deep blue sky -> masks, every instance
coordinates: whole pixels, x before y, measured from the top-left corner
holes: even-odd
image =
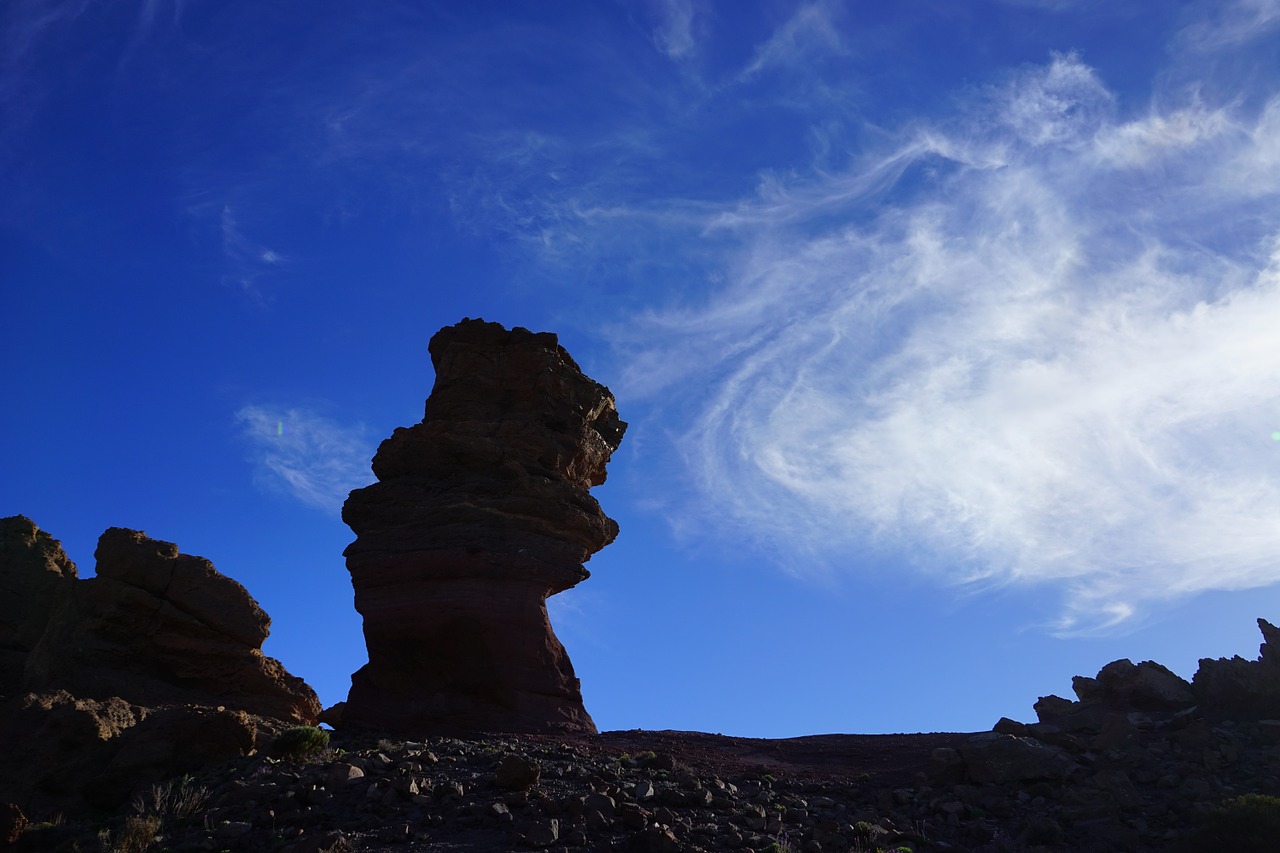
[[[108,525],[138,528],[209,559],[248,587],[275,619],[266,650],[336,703],[365,654],[341,552],[352,536],[338,516],[347,491],[371,481],[367,462],[381,437],[418,420],[433,377],[425,347],[432,332],[467,315],[556,333],[590,376],[611,386],[630,429],[598,496],[623,533],[591,562],[592,579],[551,601],[552,618],[582,678],[588,709],[602,728],[681,728],[746,735],[984,729],[1118,657],[1159,660],[1189,678],[1200,655],[1257,655],[1256,616],[1280,617],[1280,1],[704,2],[700,0],[428,3],[10,0],[0,7],[0,344],[7,385],[1,419],[0,514],[24,513],[53,534],[88,576],[97,537]]]

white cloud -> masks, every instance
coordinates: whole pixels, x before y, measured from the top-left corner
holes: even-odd
[[[1073,55],[1058,55],[1045,70],[1019,75],[1010,87],[998,116],[1001,123],[1007,125],[1021,139],[1034,145],[1061,145],[1088,139],[1103,120],[1110,106],[1111,96],[1092,69],[1082,63]]]
[[[231,269],[227,278],[241,290],[258,302],[266,302],[266,296],[258,285],[261,275],[268,269],[286,262],[287,258],[277,251],[251,241],[243,232],[233,207],[228,204],[223,206],[220,218],[220,226],[224,255]]]
[[[310,506],[335,514],[339,513],[350,491],[373,483],[370,464],[376,445],[363,426],[343,425],[309,411],[294,408],[248,405],[236,412],[236,418],[251,449],[256,479],[265,486],[281,491]]]
[[[1153,114],[1144,119],[1106,128],[1095,139],[1096,150],[1102,159],[1125,167],[1142,166],[1159,157],[1181,153],[1218,137],[1232,128],[1225,109],[1207,110],[1199,102],[1191,106],[1165,114]]]
[[[655,40],[659,49],[672,59],[679,59],[688,56],[694,51],[695,43],[693,32],[694,8],[693,0],[656,0],[662,23],[655,33]]]
[[[707,303],[651,315],[633,331],[631,368],[618,393],[661,395],[705,381],[710,389],[679,439],[680,457],[698,486],[697,506],[677,509],[730,536],[754,536],[800,571],[852,562],[873,547],[909,553],[946,582],[1056,583],[1065,595],[1059,630],[1088,632],[1130,619],[1153,601],[1215,589],[1242,589],[1280,582],[1280,485],[1272,475],[1280,447],[1269,436],[1280,427],[1280,221],[1250,212],[1259,187],[1276,187],[1276,101],[1254,118],[1229,105],[1192,103],[1127,123],[1115,122],[1112,95],[1078,57],[1063,56],[1025,73],[946,127],[916,129],[893,150],[868,156],[844,174],[815,176],[807,182],[771,180],[755,198],[708,217],[709,227],[738,235],[741,249],[724,263],[725,282]]]
[[[1214,14],[1212,19],[1199,21],[1186,28],[1181,34],[1180,42],[1195,51],[1210,52],[1232,47],[1264,36],[1280,26],[1280,0],[1235,0],[1235,2],[1220,4],[1212,4],[1208,7]]]
[[[819,54],[840,51],[842,46],[839,30],[834,21],[833,5],[825,0],[814,0],[803,5],[757,49],[751,63],[740,73],[742,78],[750,77],[769,67],[799,64]]]

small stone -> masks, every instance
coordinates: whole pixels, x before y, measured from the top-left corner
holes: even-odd
[[[362,778],[366,775],[363,770],[349,763],[341,763],[333,765],[328,777],[328,782],[331,787],[336,787]]]
[[[558,819],[554,818],[536,823],[526,832],[526,841],[534,847],[547,847],[556,843],[560,836],[560,823]]]
[[[253,828],[251,823],[241,821],[224,823],[215,830],[215,837],[221,840],[229,840],[238,838],[250,832]]]

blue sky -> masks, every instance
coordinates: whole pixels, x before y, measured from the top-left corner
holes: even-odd
[[[984,729],[1116,658],[1156,659],[1189,678],[1199,656],[1257,655],[1256,616],[1280,616],[1280,1],[705,2],[701,0],[415,3],[10,0],[0,8],[0,348],[6,372],[0,514],[24,513],[58,538],[87,576],[97,536],[109,525],[137,528],[207,558],[248,587],[275,620],[266,649],[335,703],[365,655],[341,551],[353,536],[338,517],[346,492],[371,481],[368,458],[394,427],[418,422],[433,377],[425,346],[434,330],[468,316],[555,332],[588,374],[611,387],[630,429],[597,496],[623,533],[589,563],[593,578],[550,602],[553,621],[583,681],[587,706],[601,728],[691,729],[749,736]]]

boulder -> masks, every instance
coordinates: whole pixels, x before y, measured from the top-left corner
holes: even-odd
[[[105,700],[114,696],[143,707],[174,704],[220,706],[287,721],[314,723],[321,709],[314,690],[259,650],[268,633],[270,620],[242,585],[218,572],[206,558],[181,554],[175,544],[147,538],[142,532],[112,527],[101,536],[97,551],[97,577],[65,585],[50,612],[44,633],[25,661],[24,687],[32,691],[64,690],[78,697]]]
[[[371,466],[378,482],[350,493],[342,516],[358,537],[345,552],[364,629],[370,663],[355,673],[343,716],[344,726],[411,732],[488,731],[529,732],[594,732],[571,663],[548,620],[545,599],[589,577],[583,563],[615,538],[619,530],[588,491],[606,480],[605,466],[626,431],[609,390],[585,376],[554,335],[466,319],[435,334],[429,346],[436,377],[421,424],[396,430],[379,448]]]
[[[1114,707],[1149,711],[1160,710],[1177,710],[1195,705],[1197,701],[1192,685],[1157,662],[1145,661],[1135,665],[1127,659],[1121,659],[1104,666],[1099,672],[1096,680],[1101,689],[1103,700]],[[1084,692],[1089,696],[1087,687]]]
[[[958,752],[964,763],[966,776],[972,781],[978,783],[1003,783],[1064,778],[1075,765],[1068,754],[1061,749],[1047,745],[1033,738],[987,732],[976,735],[960,746]]]
[[[43,634],[51,611],[60,593],[77,578],[76,567],[63,551],[61,544],[23,515],[0,519],[0,697],[19,693],[27,656]]]

